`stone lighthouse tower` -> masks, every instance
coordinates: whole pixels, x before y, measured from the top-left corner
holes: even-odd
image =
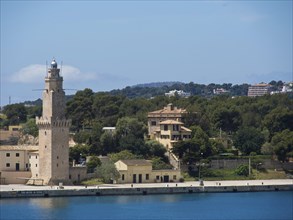
[[[43,180],[43,185],[53,184],[57,184],[61,182],[65,184],[69,184],[69,128],[71,124],[71,120],[66,120],[65,115],[65,93],[63,89],[63,77],[60,76],[60,69],[57,68],[57,63],[53,58],[45,80],[45,88],[43,92],[43,108],[42,117],[36,118],[36,122],[39,129],[39,178]]]

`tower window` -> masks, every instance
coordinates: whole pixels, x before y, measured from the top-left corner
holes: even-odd
[[[10,157],[10,153],[6,153],[6,157]]]
[[[45,147],[46,148],[47,148],[46,144]]]
[[[19,157],[19,153],[16,153],[16,157]]]
[[[35,168],[36,167],[39,165],[35,164]]]
[[[57,156],[57,159],[59,159],[59,156]]]
[[[57,168],[59,166],[57,162]]]
[[[6,167],[10,167],[10,163],[6,163]]]
[[[47,132],[45,130],[44,134],[47,135]]]
[[[36,160],[38,158],[36,154]]]

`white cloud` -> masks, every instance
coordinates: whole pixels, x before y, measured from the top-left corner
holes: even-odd
[[[34,64],[32,64],[21,69],[12,75],[10,81],[14,82],[23,83],[37,83],[43,81],[45,76],[46,76],[46,65]],[[67,65],[63,65],[65,66],[62,66],[61,74],[66,80],[67,81],[84,81],[93,80],[97,78],[97,77],[96,73],[92,72],[93,73],[82,73],[78,68],[71,66]]]

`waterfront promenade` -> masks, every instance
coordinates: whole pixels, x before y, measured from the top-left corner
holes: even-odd
[[[142,184],[144,183],[138,184],[104,184],[93,186],[63,186],[65,190],[69,190],[92,189],[119,189],[142,188],[159,188],[172,187],[170,188],[177,187],[201,187],[199,181],[189,181],[191,182],[175,183],[152,183]],[[293,186],[293,179],[274,179],[272,180],[240,180],[218,181],[203,181],[205,187],[229,187],[236,186],[234,187],[249,186],[278,186],[282,185]],[[47,191],[59,189],[59,186],[37,186],[17,184],[10,184],[8,185],[0,185],[0,192],[19,191],[36,191],[41,190],[41,191],[45,190]]]

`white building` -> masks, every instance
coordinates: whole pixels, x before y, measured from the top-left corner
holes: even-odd
[[[268,94],[270,94],[271,90],[271,85],[269,84],[255,84],[257,85],[253,85],[248,88],[248,96],[251,97],[262,96]]]

